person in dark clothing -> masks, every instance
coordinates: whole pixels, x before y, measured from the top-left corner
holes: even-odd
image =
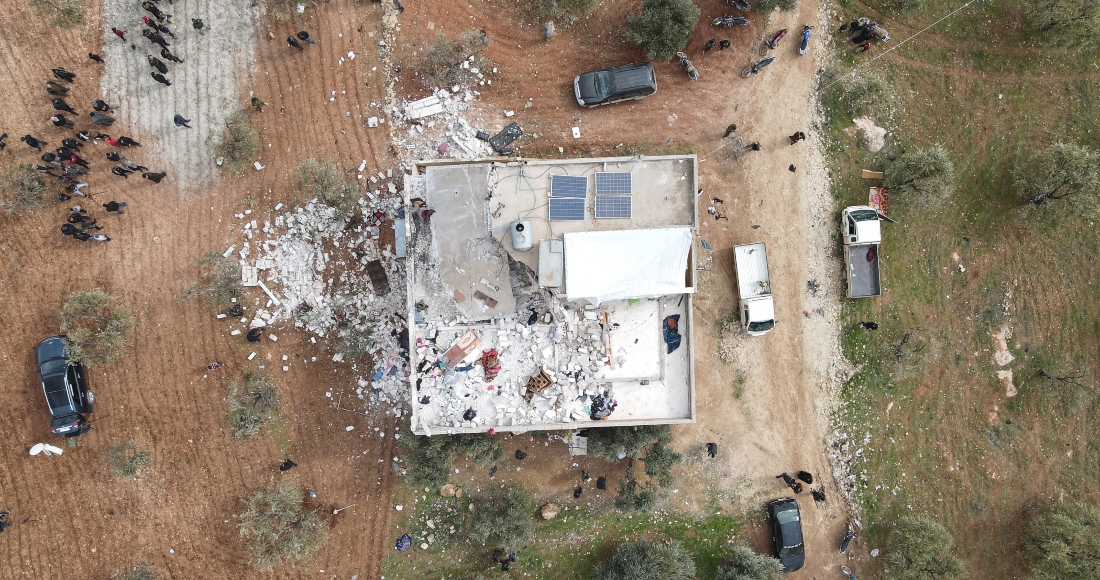
[[[71,83],[75,80],[76,76],[74,73],[72,73],[61,67],[51,69],[54,76],[60,79]]]
[[[160,74],[156,72],[152,72],[151,77],[157,82],[162,84],[166,86],[171,86],[171,82],[168,81],[165,77]]]
[[[88,173],[85,171],[77,168],[76,166],[71,165],[66,167],[64,172],[66,176],[74,177]]]
[[[202,19],[193,18],[191,19],[194,30],[202,30],[204,27],[204,23]]]
[[[250,101],[251,105],[259,112],[263,111],[262,107],[267,104],[256,97],[252,97]]]
[[[187,124],[191,121],[181,116],[183,115],[176,114],[173,119],[175,126],[187,128],[192,128]]]
[[[287,39],[288,46],[298,49],[300,51],[304,51],[304,48],[294,36],[288,36]]]
[[[75,226],[69,223],[61,225],[61,231],[64,235],[68,236],[72,236],[77,230]]]
[[[754,141],[749,145],[745,146],[744,149],[750,149],[753,151],[760,151],[762,147],[758,141]]]
[[[147,16],[142,14],[142,20],[146,26],[154,30],[155,31],[159,32],[158,24],[154,22]]]
[[[96,218],[89,216],[82,216],[83,218],[81,221],[81,227],[83,230],[94,229],[102,229],[102,226],[97,225],[97,221]]]
[[[290,470],[298,465],[289,458],[287,458],[282,463],[279,468],[280,471],[283,472]]]
[[[47,152],[40,156],[40,159],[45,162],[50,163],[59,167],[61,166],[60,159],[57,155],[51,152]]]
[[[124,31],[122,31],[117,28],[112,28],[111,30],[115,35],[121,39],[121,40],[126,41],[125,35]]]
[[[68,88],[52,81],[48,81],[46,84],[47,91],[50,95],[59,96],[67,96],[70,91]]]
[[[167,48],[170,46],[167,42],[162,35],[147,28],[142,30],[142,35],[152,42],[159,45],[163,48]]]
[[[723,51],[731,46],[731,42],[728,40],[721,40],[719,43],[719,52]]]
[[[70,127],[74,126],[74,122],[68,119],[63,115],[59,114],[54,116],[50,117],[50,121],[52,122],[54,126],[61,127]]]
[[[261,339],[263,328],[253,328],[247,333],[246,338],[248,342],[259,343]]]
[[[112,108],[104,100],[98,99],[92,102],[92,106],[95,111],[107,113],[108,112],[112,112]]]
[[[116,175],[126,178],[128,178],[128,172],[121,167],[116,166],[111,168],[111,172]]]
[[[119,136],[118,141],[120,146],[130,147],[132,146],[137,147],[141,147],[142,145],[128,136]]]
[[[131,172],[142,171],[148,171],[148,167],[140,165],[128,160],[124,160],[121,164],[126,170]]]
[[[573,495],[574,499],[580,498],[583,493],[583,487],[581,486],[577,486],[574,490],[574,491]]]
[[[869,330],[877,330],[878,324],[874,322],[861,322],[859,326],[864,329]]]
[[[156,173],[147,172],[142,174],[142,177],[155,183],[159,183],[167,174],[166,172],[162,172]]]
[[[143,9],[144,9],[154,16],[157,20],[162,22],[168,20],[170,21],[168,16],[167,16],[156,7],[153,3],[149,1],[144,1],[141,5]]]
[[[789,171],[792,172],[796,172],[796,167],[794,164],[790,164],[788,168]]]
[[[119,162],[126,158],[116,151],[111,151],[106,154],[106,158],[110,161],[115,162]]]
[[[166,48],[162,48],[161,52],[161,56],[167,60],[179,63],[183,63],[184,61],[173,54]]]
[[[712,442],[708,442],[706,446],[708,455],[712,458],[716,457],[718,450],[718,445]]]
[[[606,477],[602,476],[598,478],[596,483],[597,489],[602,490],[607,490],[607,482]]]
[[[803,482],[807,484],[813,484],[813,477],[811,473],[804,471],[799,471],[796,473],[796,477]]]
[[[300,40],[312,44],[317,44],[317,42],[311,38],[308,32],[303,30],[298,32],[295,36]]]
[[[92,139],[91,137],[87,131],[82,131],[77,133],[77,138],[81,140],[82,141],[89,141]]]
[[[735,124],[731,124],[729,125],[728,125],[723,136],[723,138],[727,138],[734,133],[737,129],[737,125]]]
[[[66,221],[70,224],[79,224],[83,222],[85,216],[78,212],[71,212]]]
[[[797,482],[794,478],[792,478],[785,472],[775,477],[777,478],[781,478],[787,486],[791,488],[796,494],[801,493],[802,489],[801,484]]]
[[[704,51],[705,53],[709,53],[713,48],[716,42],[716,39],[712,38],[707,41],[704,46]]]
[[[74,153],[71,149],[65,146],[57,148],[57,154],[60,159],[66,159],[72,156]]]
[[[63,139],[62,144],[66,147],[73,150],[78,149],[83,147],[83,144],[70,137]],[[2,141],[1,137],[0,141]]]
[[[116,120],[113,117],[96,112],[92,111],[94,112],[90,112],[90,117],[93,123],[99,125],[110,126]]]
[[[788,137],[791,145],[797,144],[799,142],[806,139],[805,132],[800,131],[793,134]]]
[[[517,460],[521,460],[525,459],[528,455],[528,454],[521,450],[517,449],[515,453],[515,457]]]
[[[162,73],[168,73],[168,68],[163,62],[151,55],[147,55],[148,64],[153,67]]]
[[[90,59],[101,64],[105,62],[98,54],[93,53],[89,53],[88,55]]]
[[[465,421],[471,421],[476,418],[477,412],[473,409],[467,409],[462,416]]]
[[[86,168],[90,168],[88,162],[74,153],[69,156],[70,163]]]
[[[92,236],[86,232],[82,231],[76,231],[73,235],[74,238],[81,241],[88,241]]]
[[[57,199],[60,201],[67,201],[72,199],[72,197],[63,192],[57,194]]]
[[[826,501],[825,493],[823,487],[817,490],[811,489],[811,494],[815,502],[822,502]]]
[[[237,317],[243,316],[244,312],[242,307],[238,304],[234,304],[229,310],[228,313],[230,316]]]
[[[55,110],[69,112],[73,114],[80,114],[65,102],[62,98],[58,97],[53,99],[52,102],[53,107]]]
[[[176,38],[175,36],[167,26],[162,24],[157,27],[159,31],[160,32],[169,36],[170,36],[175,39]]]
[[[29,134],[21,137],[20,141],[26,143],[29,147],[34,148],[40,152],[42,151],[42,146],[48,144],[46,141],[41,140],[37,139]]]
[[[126,202],[118,202],[113,200],[102,205],[108,212],[112,212],[116,213],[120,215],[125,212],[121,208],[127,206]]]
[[[861,44],[868,41],[874,40],[875,36],[872,29],[866,29],[860,34],[852,39],[852,43],[857,44]]]

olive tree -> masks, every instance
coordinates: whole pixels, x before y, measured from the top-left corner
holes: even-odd
[[[600,428],[593,428],[588,431],[588,454],[608,460],[613,462],[621,457],[638,457],[645,448],[655,443],[668,443],[672,441],[671,429],[669,425],[643,425],[639,426]]]
[[[83,12],[85,8],[83,0],[30,0],[29,4],[38,11],[52,17],[51,22],[60,29],[70,29],[84,22]]]
[[[891,579],[898,580],[954,580],[968,577],[965,566],[951,551],[953,539],[945,527],[931,519],[918,516],[906,516],[897,522],[884,558],[885,569]]]
[[[797,0],[757,0],[755,4],[755,9],[762,14],[768,14],[778,8],[780,11],[787,12],[794,10],[797,6]]]
[[[1100,159],[1095,151],[1086,147],[1058,142],[1036,153],[1015,168],[1014,182],[1016,190],[1024,202],[1036,207],[1052,207],[1058,203],[1069,211],[1096,211],[1100,199]]]
[[[719,568],[715,580],[779,580],[782,576],[782,565],[778,559],[767,555],[758,553],[749,547],[741,544],[736,544],[729,554],[726,563]]]
[[[598,564],[594,571],[595,580],[693,580],[696,571],[694,562],[690,554],[679,541],[672,540],[663,542],[656,542],[643,537],[633,541],[620,544],[611,558]]]
[[[625,512],[649,512],[653,510],[657,501],[657,496],[655,492],[640,486],[634,478],[629,478],[620,483],[614,503],[616,509]]]
[[[511,486],[502,488],[493,487],[485,494],[473,499],[468,538],[471,543],[501,549],[507,552],[514,552],[534,538],[534,519],[531,499],[521,489]]]
[[[287,479],[256,491],[247,499],[245,512],[238,514],[240,534],[247,542],[255,567],[267,572],[287,560],[296,561],[312,556],[327,537],[325,525],[316,511],[305,509],[303,505],[304,491],[298,486]]]
[[[241,380],[228,383],[226,390],[226,398],[228,410],[227,419],[233,428],[234,437],[241,438],[254,436],[269,421],[277,414],[279,406],[278,390],[270,377],[257,371],[249,371],[242,376]]]
[[[890,193],[896,196],[918,198],[928,203],[938,201],[950,193],[954,169],[945,149],[938,145],[929,148],[907,151],[895,159],[885,170],[883,182],[889,189]]]
[[[666,62],[687,45],[700,14],[700,9],[689,0],[644,0],[639,12],[628,15],[626,38],[628,42],[638,45],[642,48],[649,59]]]
[[[0,178],[0,207],[8,213],[23,211],[30,211],[40,209],[45,206],[46,189],[44,180],[35,170],[32,164],[20,164],[6,167]]]
[[[1093,44],[1100,38],[1100,0],[1039,0],[1030,4],[1026,12],[1028,24],[1042,36],[1046,37],[1051,43],[1069,47],[1077,47]]]
[[[674,479],[671,474],[671,469],[684,461],[684,456],[680,453],[668,448],[664,442],[659,441],[652,445],[643,460],[645,464],[645,473],[656,480],[661,487],[671,487],[674,483]]]
[[[1100,580],[1100,511],[1088,504],[1069,504],[1061,503],[1052,511],[1040,517],[1030,526],[1026,540],[1032,556],[1032,575],[1037,580],[1057,580],[1069,578],[1080,580]]]
[[[355,211],[359,197],[359,190],[357,185],[344,179],[334,163],[323,163],[311,158],[298,167],[297,173],[302,190],[306,195],[316,198],[322,203],[336,210],[344,220]]]
[[[187,285],[181,297],[185,300],[194,297],[200,297],[210,306],[220,309],[230,308],[233,303],[233,299],[241,296],[244,292],[241,268],[238,262],[224,256],[219,252],[211,252],[197,259],[200,270],[200,281]]]
[[[65,335],[64,342],[69,350],[72,361],[91,366],[102,366],[118,361],[127,345],[126,334],[133,326],[132,314],[129,309],[119,304],[119,299],[102,290],[97,288],[90,290],[71,293],[62,307],[60,331]]]
[[[230,171],[238,175],[242,174],[249,165],[259,149],[258,139],[255,131],[250,127],[248,114],[241,110],[238,110],[230,115],[225,122],[225,127],[212,144],[213,150],[220,164]]]

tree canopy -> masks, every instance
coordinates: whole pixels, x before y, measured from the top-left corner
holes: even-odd
[[[39,175],[32,164],[20,164],[6,166],[3,173],[0,177],[0,208],[9,213],[21,211],[30,211],[40,209],[45,206],[46,190],[44,178]]]
[[[1029,5],[1026,18],[1031,27],[1053,44],[1070,47],[1077,47],[1096,43],[1100,36],[1100,0],[1039,0]]]
[[[762,14],[767,14],[776,9],[786,12],[794,10],[797,6],[797,0],[756,0],[755,5],[755,9]]]
[[[953,580],[967,577],[967,572],[962,562],[951,551],[953,539],[944,526],[928,518],[916,516],[909,516],[901,519],[897,522],[884,558],[885,568],[890,578],[897,580]]]
[[[626,37],[627,41],[640,46],[649,59],[666,62],[687,45],[700,14],[700,9],[689,0],[644,0],[639,12],[628,15]]]
[[[303,490],[287,479],[256,491],[248,500],[245,512],[239,515],[240,535],[248,541],[248,546],[253,556],[253,563],[261,570],[270,570],[285,560],[297,561],[312,556],[327,536],[325,526],[317,512],[303,509]]]
[[[611,461],[618,460],[621,453],[625,457],[638,457],[645,448],[654,443],[668,443],[672,441],[671,429],[669,425],[645,425],[641,426],[600,428],[593,428],[588,431],[588,454]]]
[[[939,145],[928,148],[904,152],[888,166],[885,172],[883,183],[889,188],[891,194],[922,199],[927,202],[934,202],[944,197],[950,192],[954,169],[945,149]]]
[[[748,546],[737,544],[730,552],[727,563],[720,567],[716,576],[716,580],[779,580],[782,576],[782,565],[777,558],[758,553]]]
[[[693,580],[696,570],[691,556],[679,541],[656,542],[645,538],[640,538],[634,541],[620,544],[611,558],[598,564],[594,571],[595,580]]]
[[[1086,147],[1058,142],[1031,156],[1015,169],[1015,186],[1019,194],[1025,202],[1037,207],[1051,207],[1055,204],[1064,204],[1067,210],[1083,212],[1095,211],[1100,203],[1100,160],[1096,152]]]
[[[64,340],[69,350],[72,362],[77,362],[91,366],[102,366],[118,361],[126,346],[126,334],[133,325],[132,315],[129,309],[120,305],[118,299],[105,291],[97,288],[91,290],[74,292],[69,295],[61,310],[61,332],[66,335]]]
[[[1063,503],[1057,505],[1054,510],[1038,518],[1028,530],[1027,544],[1032,553],[1032,574],[1036,580],[1060,580],[1070,578],[1078,580],[1100,580],[1100,511],[1090,505],[1074,503],[1070,504]]]
[[[530,498],[521,490],[511,485],[503,488],[491,488],[486,494],[474,499],[470,522],[469,540],[474,543],[504,550],[508,552],[516,551],[534,538],[534,518]]]

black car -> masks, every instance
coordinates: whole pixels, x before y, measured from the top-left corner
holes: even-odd
[[[651,62],[643,62],[607,69],[583,73],[575,78],[574,85],[576,100],[582,107],[593,107],[628,100],[640,99],[653,94],[657,91],[656,74]]]
[[[42,387],[53,419],[50,425],[53,434],[70,436],[78,434],[91,411],[92,396],[89,392],[83,370],[80,364],[71,362],[69,352],[60,336],[53,336],[42,341],[35,350]]]
[[[780,561],[783,567],[783,572],[791,572],[799,570],[804,566],[805,558],[800,513],[796,500],[791,498],[775,499],[767,505],[767,515],[772,527],[772,534],[775,557]]]

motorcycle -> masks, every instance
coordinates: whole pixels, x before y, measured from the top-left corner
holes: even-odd
[[[804,56],[808,49],[808,44],[812,33],[810,25],[804,25],[801,36],[801,41],[798,52],[800,56]]]
[[[747,12],[752,9],[751,4],[745,0],[727,0],[728,3],[733,5],[739,10]]]
[[[788,29],[785,28],[777,32],[769,39],[764,41],[763,45],[760,47],[759,52],[760,56],[766,56],[768,52],[777,48],[779,43],[788,33]]]
[[[694,81],[698,80],[699,76],[698,71],[690,61],[685,53],[679,52],[675,54],[680,60],[682,66],[688,74],[690,79]]]
[[[846,552],[848,548],[850,543],[855,537],[855,532],[851,522],[848,522],[847,527],[847,531],[844,536],[840,548],[839,555],[843,556]]]
[[[746,68],[742,71],[742,77],[747,78],[760,72],[760,70],[767,66],[776,60],[776,56],[772,56],[759,61]]]
[[[712,21],[712,25],[731,27],[735,25],[747,26],[749,22],[746,18],[729,15],[716,18]]]

